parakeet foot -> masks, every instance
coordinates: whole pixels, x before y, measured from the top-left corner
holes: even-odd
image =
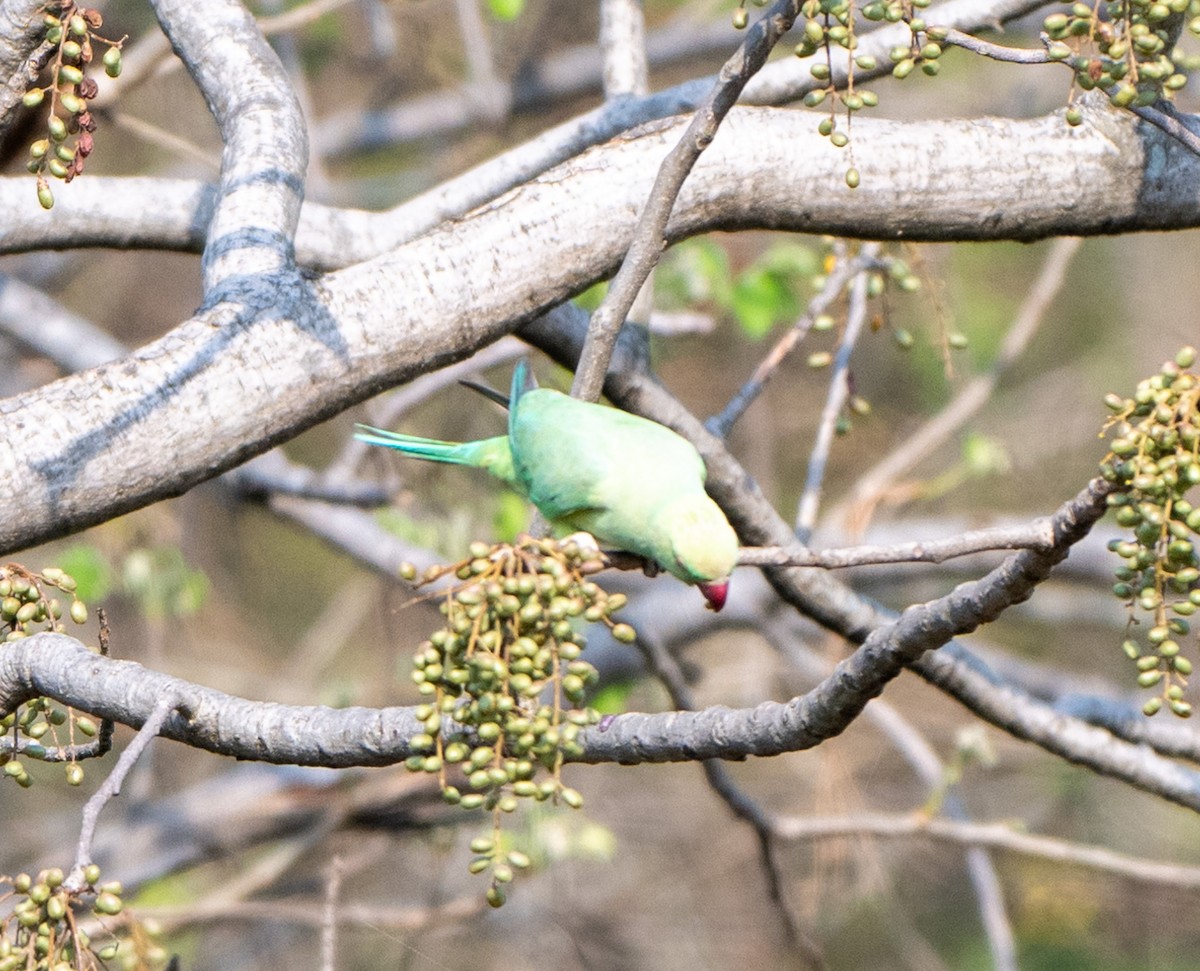
[[[653,578],[660,573],[661,569],[657,563],[642,556],[624,551],[610,551],[604,555],[612,567],[622,570],[640,570],[648,577]]]

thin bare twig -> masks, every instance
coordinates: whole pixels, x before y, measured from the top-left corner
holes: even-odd
[[[123,95],[152,79],[173,72],[184,65],[173,55],[169,42],[160,30],[152,30],[125,47],[124,68],[120,77],[102,86],[93,104],[99,108],[108,108]],[[258,28],[266,38],[299,29],[323,16],[351,3],[356,0],[310,0],[282,13],[257,19]]]
[[[100,787],[87,802],[82,811],[82,825],[74,862],[68,882],[71,886],[83,886],[83,870],[92,863],[92,846],[100,813],[108,803],[119,794],[122,784],[144,750],[159,733],[166,720],[175,710],[177,702],[173,695],[168,694],[161,697],[151,710],[134,738],[122,753],[112,771]]]
[[[335,856],[326,868],[325,890],[321,926],[321,971],[334,971],[336,962],[337,922],[338,899],[340,895],[344,866],[342,856]]]
[[[947,28],[944,43],[963,48],[994,60],[1012,63],[1035,64],[1058,63],[1055,59],[1050,58],[1046,50],[1017,48],[1008,47],[983,40],[965,32],[952,28]]]
[[[493,55],[490,32],[481,12],[481,5],[475,0],[455,0],[455,7],[467,68],[468,76],[465,90],[468,100],[482,110],[484,118],[494,124],[504,119],[509,114],[512,98],[511,86],[502,80],[497,74]]]
[[[1046,50],[1015,48],[995,44],[956,29],[947,28],[944,43],[957,46],[997,61],[1034,65],[1039,64],[1056,63],[1071,67],[1070,58],[1052,58]],[[1177,116],[1174,106],[1164,99],[1155,105],[1141,106],[1129,106],[1128,110],[1157,127],[1178,141],[1196,155],[1200,155],[1200,136],[1185,125]],[[1044,44],[1049,45],[1050,38],[1043,31],[1041,38]]]
[[[816,320],[839,296],[849,280],[858,272],[867,266],[867,260],[860,254],[853,258],[839,261],[827,278],[820,292],[811,299],[805,312],[776,343],[748,379],[720,413],[706,420],[705,427],[713,434],[724,439],[733,426],[749,406],[761,393],[780,365],[806,336]]]
[[[960,845],[988,847],[1006,850],[1024,855],[1087,867],[1142,882],[1172,886],[1182,890],[1200,889],[1200,868],[1142,859],[1095,846],[1089,846],[1055,838],[1024,833],[1010,825],[1002,823],[981,824],[928,816],[920,812],[903,815],[869,814],[841,817],[789,817],[776,819],[776,835],[783,839],[806,840],[866,834],[884,838],[923,836]]]
[[[883,495],[891,482],[908,471],[943,444],[989,401],[999,380],[1024,351],[1043,319],[1049,306],[1063,285],[1068,267],[1081,242],[1079,238],[1069,237],[1055,240],[1036,280],[1003,342],[991,369],[968,382],[949,404],[914,433],[905,437],[904,442],[862,476],[847,499],[832,510],[829,519],[852,520],[851,531],[857,535],[867,526],[872,508]]]
[[[1129,109],[1146,121],[1154,125],[1178,141],[1196,155],[1200,155],[1200,136],[1185,125],[1177,115],[1173,106],[1164,101],[1154,106],[1133,107]]]
[[[647,277],[660,258],[664,244],[664,232],[679,191],[699,157],[715,137],[720,124],[752,76],[760,69],[780,37],[793,25],[799,5],[798,0],[779,0],[750,28],[744,42],[722,68],[717,81],[695,113],[683,136],[663,161],[623,262],[602,304],[593,315],[571,391],[572,395],[592,402],[599,398],[617,335]]]
[[[1026,525],[975,530],[938,540],[910,542],[888,546],[866,545],[824,550],[814,550],[807,547],[744,547],[740,550],[738,564],[744,566],[799,566],[835,569],[869,565],[919,562],[940,563],[950,559],[982,552],[1022,549],[1049,550],[1055,543],[1050,519],[1040,518]]]
[[[648,63],[646,48],[645,23],[641,0],[600,0],[600,46],[603,57],[603,88],[606,101],[628,95],[640,96],[647,93]]]
[[[179,135],[177,131],[149,122],[125,111],[110,109],[107,115],[116,126],[122,128],[155,148],[173,151],[178,157],[202,164],[210,175],[219,173],[220,165],[220,153],[204,149],[192,141]]]
[[[850,392],[850,359],[867,317],[867,274],[860,270],[851,283],[846,326],[836,356],[827,397],[818,428],[817,438],[810,456],[805,485],[798,507],[795,530],[800,542],[807,542],[817,518],[825,470],[835,434],[836,426]],[[881,250],[878,243],[863,245],[862,258],[873,261]]]

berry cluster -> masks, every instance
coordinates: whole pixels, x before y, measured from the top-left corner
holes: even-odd
[[[831,113],[818,124],[818,131],[839,149],[849,145],[853,113],[879,105],[879,98],[872,90],[855,90],[855,70],[876,72],[879,64],[873,55],[856,55],[856,14],[871,22],[906,22],[912,33],[911,44],[896,46],[890,53],[893,77],[904,79],[918,66],[930,77],[939,73],[945,32],[928,26],[916,12],[929,6],[932,0],[870,0],[859,9],[853,0],[805,0],[798,25],[802,38],[795,48],[796,56],[807,59],[823,51],[825,57],[809,67],[813,78],[826,86],[809,91],[802,102],[813,109],[829,101]],[[839,47],[850,53],[849,70],[844,91],[832,84],[834,47]],[[733,15],[734,26],[740,29],[746,26],[748,18],[744,5],[740,2]],[[860,174],[852,164],[845,174],[845,180],[850,189],[860,185]],[[845,128],[839,128],[836,111],[838,101],[846,109]]]
[[[1186,718],[1193,710],[1182,694],[1194,664],[1182,654],[1179,639],[1190,633],[1189,617],[1200,607],[1200,562],[1193,538],[1200,533],[1200,511],[1185,497],[1200,481],[1200,378],[1189,370],[1196,361],[1196,349],[1187,346],[1152,377],[1142,381],[1132,399],[1110,394],[1104,400],[1114,415],[1106,425],[1117,429],[1100,471],[1104,479],[1120,487],[1107,499],[1120,526],[1133,530],[1131,540],[1113,540],[1108,546],[1125,561],[1117,571],[1113,592],[1129,609],[1129,634],[1122,647],[1137,666],[1139,686],[1161,688],[1160,695],[1147,701],[1143,710],[1150,716],[1166,705],[1175,714]],[[1147,616],[1148,626],[1143,641],[1137,634],[1140,613]]]
[[[1042,23],[1050,42],[1047,49],[1050,58],[1070,64],[1074,71],[1074,85],[1085,91],[1097,88],[1105,92],[1115,107],[1146,106],[1184,86],[1188,77],[1179,70],[1181,56],[1174,48],[1184,17],[1191,17],[1191,30],[1200,33],[1200,3],[1195,0],[1110,0],[1095,5],[1075,2],[1068,11],[1048,15]],[[1082,122],[1082,111],[1072,104],[1067,111],[1067,121],[1074,126]]]
[[[72,576],[57,568],[47,567],[39,575],[18,564],[12,563],[0,567],[0,642],[12,642],[42,631],[62,632],[63,605],[53,590],[72,598],[66,611],[76,624],[84,624],[88,618],[87,606],[73,594],[77,584]],[[16,752],[36,760],[47,760],[52,754],[45,742],[50,741],[57,750],[73,743],[78,733],[89,738],[96,736],[97,726],[94,721],[67,708],[57,706],[49,698],[38,697],[0,718],[0,734],[12,733],[13,745],[0,743],[0,761],[5,775],[27,789],[34,782]],[[72,785],[80,785],[84,770],[72,756],[66,762],[67,781]],[[67,739],[60,738],[60,732],[66,732]]]
[[[486,898],[494,906],[502,906],[513,871],[529,865],[523,853],[505,851],[500,836],[500,815],[516,810],[519,798],[560,801],[575,809],[583,803],[579,792],[563,785],[560,773],[564,757],[581,754],[578,732],[600,719],[595,710],[579,707],[598,674],[581,656],[584,642],[581,622],[604,622],[620,642],[634,641],[634,629],[611,618],[627,600],[622,594],[608,594],[588,577],[605,567],[598,551],[575,542],[524,537],[511,545],[472,544],[469,558],[451,566],[430,568],[422,583],[453,573],[459,580],[440,605],[447,624],[421,644],[414,659],[413,679],[428,701],[415,710],[424,728],[409,741],[414,754],[405,763],[410,770],[437,774],[445,800],[452,805],[493,811],[493,835],[474,840],[471,872],[491,871],[492,881]],[[410,565],[401,573],[411,579],[416,573]],[[458,772],[457,784],[450,782],[448,771]]]
[[[118,940],[107,928],[102,945],[78,924],[78,915],[86,909],[100,922],[121,915],[124,908],[121,884],[114,882],[100,884],[100,868],[93,863],[84,869],[79,880],[67,878],[59,867],[42,870],[35,878],[24,872],[14,878],[0,877],[0,904],[10,904],[10,912],[0,923],[0,971],[23,971],[28,968],[43,971],[97,971],[116,958],[122,967],[145,968],[162,966],[167,956],[163,948],[149,944],[140,928],[129,941]],[[12,888],[4,892],[3,884]]]
[[[43,18],[46,42],[54,47],[48,84],[28,89],[22,100],[26,107],[35,108],[49,97],[50,108],[47,123],[47,137],[32,142],[28,170],[37,176],[37,196],[44,209],[51,209],[55,200],[46,174],[68,183],[83,171],[85,161],[94,148],[93,133],[97,125],[87,104],[99,92],[96,81],[84,73],[94,56],[93,42],[107,45],[102,61],[105,73],[115,79],[121,72],[121,40],[109,40],[96,33],[104,20],[98,10],[76,6],[71,0],[49,4]]]

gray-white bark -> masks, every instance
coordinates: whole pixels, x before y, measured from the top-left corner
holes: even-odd
[[[306,283],[260,280],[241,300],[196,316],[135,355],[0,403],[10,433],[0,446],[0,550],[9,551],[58,536],[188,489],[389,386],[469,354],[614,270],[659,161],[679,137],[683,120],[648,126],[629,138],[597,147],[490,205],[384,254]],[[1121,113],[1098,106],[1080,129],[1070,129],[1056,116],[1026,121],[979,120],[928,124],[862,120],[856,127],[856,158],[864,186],[852,191],[835,178],[846,158],[815,132],[808,114],[770,109],[736,109],[683,188],[668,234],[673,240],[710,229],[767,227],[891,238],[1030,239],[1066,231],[1077,235],[1200,225],[1200,162],[1156,129]],[[302,217],[297,249],[309,263],[349,239],[335,218],[318,234]],[[103,180],[80,180],[102,210]],[[24,185],[25,211],[11,221],[18,228],[36,205]],[[369,233],[356,252],[374,248]],[[341,262],[357,254],[347,243]],[[194,202],[203,190],[189,187]]]

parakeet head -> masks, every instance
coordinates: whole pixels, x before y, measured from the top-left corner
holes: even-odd
[[[706,494],[684,496],[674,501],[663,514],[671,541],[673,562],[662,564],[668,571],[686,582],[694,584],[701,590],[712,610],[720,610],[726,601],[729,577],[738,559],[738,538],[722,511]]]

